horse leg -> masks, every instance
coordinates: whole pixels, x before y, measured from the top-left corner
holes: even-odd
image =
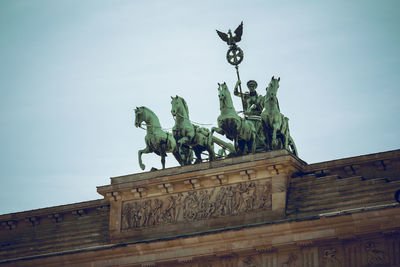
[[[273,130],[271,139],[271,143],[272,149],[277,149],[278,145],[277,135],[277,131],[279,127],[277,126],[280,126],[276,123],[274,123],[273,126]]]
[[[269,140],[269,133],[267,125],[265,121],[263,120],[262,119],[262,124],[261,128],[263,131],[263,136],[264,140],[263,138],[264,144],[264,150],[267,151],[270,149]]]
[[[289,135],[289,133],[290,132],[286,131],[284,137],[284,148],[288,150],[289,150],[289,137],[288,139]]]
[[[273,137],[272,139],[273,133],[273,125],[274,123],[273,116],[268,114],[265,114],[265,116],[263,119],[263,125],[265,134],[265,138],[266,150],[273,150]]]
[[[180,158],[181,159],[179,163],[180,163],[181,166],[191,164],[191,152],[190,148],[188,144],[189,142],[189,138],[185,136],[186,137],[183,137],[178,140],[176,145],[179,152]]]
[[[214,146],[212,142],[211,145],[209,143],[206,147],[207,150],[209,154],[209,161],[213,161],[215,157]]]
[[[161,157],[162,169],[165,169],[165,153],[160,153]]]
[[[255,153],[257,144],[256,139],[257,138],[256,133],[252,132],[254,133],[251,133],[251,138],[249,142],[249,146],[250,145],[248,149],[250,151],[252,152],[250,153]]]
[[[242,151],[241,152],[239,146],[238,142],[239,144],[238,139],[238,138],[237,136],[234,140],[234,146],[236,153],[236,155],[240,155]]]
[[[138,151],[138,158],[140,167],[143,171],[145,169],[145,165],[142,162],[142,154],[150,153],[152,152],[150,148],[147,145],[146,148],[143,149]]]
[[[272,148],[275,149],[279,149],[282,147],[279,147],[279,141],[277,138],[277,131],[281,129],[283,125],[283,123],[282,119],[283,115],[279,113],[277,115],[276,113],[274,117],[273,115],[273,120],[272,127],[273,125],[272,142]]]
[[[195,162],[193,163],[195,164],[200,163],[202,162],[201,153],[202,152],[200,148],[199,147],[195,147],[194,150],[196,158]]]
[[[190,148],[186,146],[182,145],[178,145],[178,151],[180,159],[180,162],[179,162],[181,166],[187,165],[187,163],[189,159]]]
[[[251,123],[253,122],[248,122],[249,129],[248,134],[249,136],[249,140],[246,142],[247,146],[247,152],[250,153],[255,153],[257,146],[257,138],[258,138],[255,124]]]
[[[172,153],[175,158],[182,167],[184,164],[180,151],[175,151]]]
[[[236,136],[235,143],[235,144],[237,155],[240,155],[247,154],[247,151],[246,140],[239,140],[238,136],[237,138]]]

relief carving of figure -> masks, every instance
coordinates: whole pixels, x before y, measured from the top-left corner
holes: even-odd
[[[151,215],[153,215],[150,218],[151,220],[149,224],[150,225],[154,225],[158,224],[159,221],[161,216],[161,210],[163,203],[160,199],[154,199],[152,209]]]
[[[253,198],[255,202],[253,208],[256,209],[261,209],[272,206],[271,205],[271,195],[270,197],[271,188],[269,185],[266,184],[260,185],[257,187],[256,186],[253,194]]]
[[[125,205],[123,209],[122,216],[122,228],[129,228],[132,224],[133,226],[133,220],[132,222],[133,214],[132,208],[134,204],[135,203],[128,203],[128,205]]]
[[[187,221],[192,221],[204,219],[208,219],[212,217],[234,215],[261,209],[271,208],[271,185],[268,183],[243,182],[233,185],[225,186],[217,188],[192,191],[184,193],[180,193],[163,198],[148,199],[141,201],[135,201],[123,203],[121,221],[121,229],[148,227],[152,227],[160,224],[166,224]]]
[[[232,214],[233,208],[233,198],[234,194],[232,190],[232,186],[230,186],[227,188],[226,195],[226,213],[228,214]]]
[[[140,210],[139,213],[141,218],[140,219],[140,226],[143,227],[148,226],[148,224],[151,214],[151,200],[146,200],[142,205]]]
[[[183,194],[181,193],[180,192],[177,196],[176,202],[175,215],[174,222],[177,222],[181,217],[182,219],[183,205]]]
[[[198,215],[197,217],[200,219],[203,219],[208,218],[212,215],[213,209],[210,207],[212,206],[210,202],[210,200],[213,195],[215,188],[209,193],[207,190],[201,190],[200,192],[199,203],[200,203]]]
[[[236,214],[241,213],[245,210],[244,206],[245,207],[244,203],[243,194],[245,193],[246,189],[246,187],[244,183],[240,183],[235,189],[233,193],[233,209],[232,214]]]
[[[248,185],[247,190],[245,195],[246,211],[249,211],[254,209],[254,205],[255,201],[257,198],[257,194],[254,182],[252,182]]]
[[[189,191],[187,196],[185,197],[184,202],[183,212],[183,216],[185,220],[192,221],[196,219],[198,207],[199,207],[199,203],[197,195],[197,191]]]
[[[165,223],[170,223],[174,222],[175,216],[176,218],[175,212],[176,214],[176,201],[177,197],[175,196],[169,196],[167,199],[168,202],[165,210],[163,211],[161,220]]]
[[[215,215],[217,216],[221,216],[225,215],[226,207],[226,187],[222,187],[219,191],[216,197],[215,204],[216,202],[216,210]]]

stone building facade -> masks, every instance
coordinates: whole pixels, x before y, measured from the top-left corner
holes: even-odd
[[[397,200],[400,191],[400,150],[392,151],[313,164],[307,164],[285,150],[280,150],[192,165],[111,178],[111,184],[96,188],[104,199],[23,212],[0,215],[0,266],[216,266],[277,266],[282,267],[305,266],[400,266],[400,206]]]

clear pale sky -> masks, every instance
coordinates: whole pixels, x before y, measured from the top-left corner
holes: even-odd
[[[0,214],[40,208],[101,198],[96,191],[96,186],[109,184],[109,178],[139,172],[137,150],[144,148],[145,131],[134,127],[134,111],[135,106],[147,106],[157,114],[164,128],[170,128],[175,124],[171,115],[170,96],[180,95],[187,100],[192,121],[215,125],[219,112],[216,83],[226,81],[231,91],[236,81],[235,69],[226,62],[225,55],[227,47],[218,37],[215,30],[234,30],[243,19],[244,33],[240,46],[246,55],[239,69],[243,83],[254,78],[258,83],[258,92],[265,95],[265,88],[272,76],[281,77],[278,95],[281,110],[289,119],[291,134],[296,143],[300,158],[311,163],[396,149],[400,148],[399,104],[400,64],[400,0],[370,1],[149,1],[58,1],[2,0],[0,4],[0,148]],[[143,160],[148,168],[161,166],[159,157],[144,154]],[[169,155],[166,166],[177,166],[175,159]],[[240,100],[235,98],[235,105],[240,111]]]

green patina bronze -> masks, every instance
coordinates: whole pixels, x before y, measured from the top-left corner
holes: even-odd
[[[191,164],[193,160],[193,151],[197,157],[194,163],[202,163],[202,154],[206,151],[208,155],[208,160],[212,161],[217,157],[225,157],[272,150],[285,149],[298,156],[297,148],[290,134],[288,119],[280,111],[277,95],[280,79],[272,78],[267,88],[265,97],[256,92],[257,82],[253,80],[248,81],[247,86],[249,91],[244,93],[242,91],[239,69],[239,64],[243,61],[244,53],[236,44],[241,41],[243,30],[243,21],[232,34],[231,29],[226,33],[217,30],[218,36],[229,46],[226,56],[227,62],[235,67],[237,78],[237,82],[233,91],[234,95],[241,98],[243,110],[243,117],[239,116],[233,105],[231,95],[225,82],[219,85],[218,90],[220,109],[220,114],[217,119],[218,127],[212,127],[211,131],[206,128],[194,124],[190,121],[188,106],[185,100],[178,96],[172,97],[171,105],[172,105],[171,113],[175,121],[172,134],[162,130],[160,123],[156,115],[149,109],[145,107],[135,108],[135,127],[141,127],[142,121],[146,123],[146,135],[145,140],[146,148],[138,152],[140,168],[145,168],[141,158],[143,153],[155,153],[161,156],[162,167],[165,168],[165,158],[168,153],[172,153],[181,166]],[[235,144],[233,145],[214,136],[214,132],[224,135]],[[217,144],[221,147],[216,157],[213,144]]]
[[[161,158],[162,168],[165,169],[165,157],[168,155],[165,153],[173,153],[178,162],[182,165],[190,164],[193,158],[192,151],[188,149],[185,154],[184,151],[180,151],[172,134],[162,130],[162,128],[158,118],[153,111],[146,107],[137,107],[135,110],[135,126],[139,128],[144,121],[146,125],[146,134],[145,138],[146,148],[138,151],[138,156],[139,164],[142,170],[144,170],[145,166],[142,162],[141,156],[145,153],[151,153],[153,152],[162,157]]]
[[[220,134],[226,136],[230,140],[234,141],[235,154],[240,155],[250,153],[254,153],[256,148],[255,138],[256,136],[256,131],[253,124],[249,121],[245,119],[240,117],[237,113],[233,105],[231,95],[225,82],[219,85],[218,90],[219,94],[220,112],[221,112],[217,120],[218,127],[213,127],[211,131],[212,133],[215,131]]]
[[[209,160],[211,161],[215,158],[214,146],[209,129],[192,124],[189,118],[189,113],[188,106],[185,100],[182,97],[177,96],[171,97],[172,101],[171,102],[172,107],[171,112],[175,120],[175,124],[172,131],[175,139],[179,147],[184,146],[188,146],[192,148],[196,156],[196,163],[202,162],[201,154],[203,151],[207,151],[209,156]]]
[[[257,86],[257,82],[253,80],[248,81],[247,84],[249,91],[244,93],[238,91],[238,87],[242,84],[239,79],[235,86],[234,91],[234,95],[239,97],[242,99],[243,107],[243,113],[245,116],[245,118],[253,123],[256,130],[256,152],[266,151],[265,139],[266,139],[264,132],[262,123],[260,115],[263,109],[264,103],[264,97],[258,94],[256,90]]]
[[[263,109],[264,104],[264,100],[263,96],[259,95],[258,94],[256,90],[257,86],[257,82],[253,80],[248,81],[247,84],[249,91],[244,93],[239,92],[238,88],[241,83],[241,82],[239,79],[235,86],[234,91],[234,95],[240,97],[244,100],[243,113],[247,116],[260,116]]]
[[[228,33],[226,33],[216,30],[218,35],[222,40],[228,44],[229,48],[226,55],[227,60],[231,65],[235,65],[235,66],[241,63],[243,59],[244,55],[243,51],[235,44],[240,41],[243,33],[243,22],[241,22],[241,23],[234,32],[236,34],[233,36],[231,31],[229,28]]]
[[[298,156],[296,147],[294,142],[290,135],[289,127],[288,118],[283,115],[280,111],[279,105],[277,97],[277,92],[279,85],[280,78],[277,79],[273,76],[266,90],[266,95],[264,98],[264,108],[261,114],[261,116],[264,128],[264,132],[266,137],[266,142],[267,150],[286,149],[290,151],[297,156]]]
[[[234,147],[230,144],[212,135],[211,134],[209,129],[195,125],[190,121],[189,117],[189,113],[188,106],[184,98],[177,96],[171,97],[172,101],[171,102],[172,107],[171,112],[175,120],[175,124],[173,128],[173,134],[179,146],[188,146],[192,148],[196,156],[196,160],[195,163],[199,163],[203,161],[201,157],[202,152],[207,151],[209,156],[209,160],[213,160],[215,158],[214,145],[215,143],[222,147],[224,150],[228,150],[231,153],[235,151]]]

